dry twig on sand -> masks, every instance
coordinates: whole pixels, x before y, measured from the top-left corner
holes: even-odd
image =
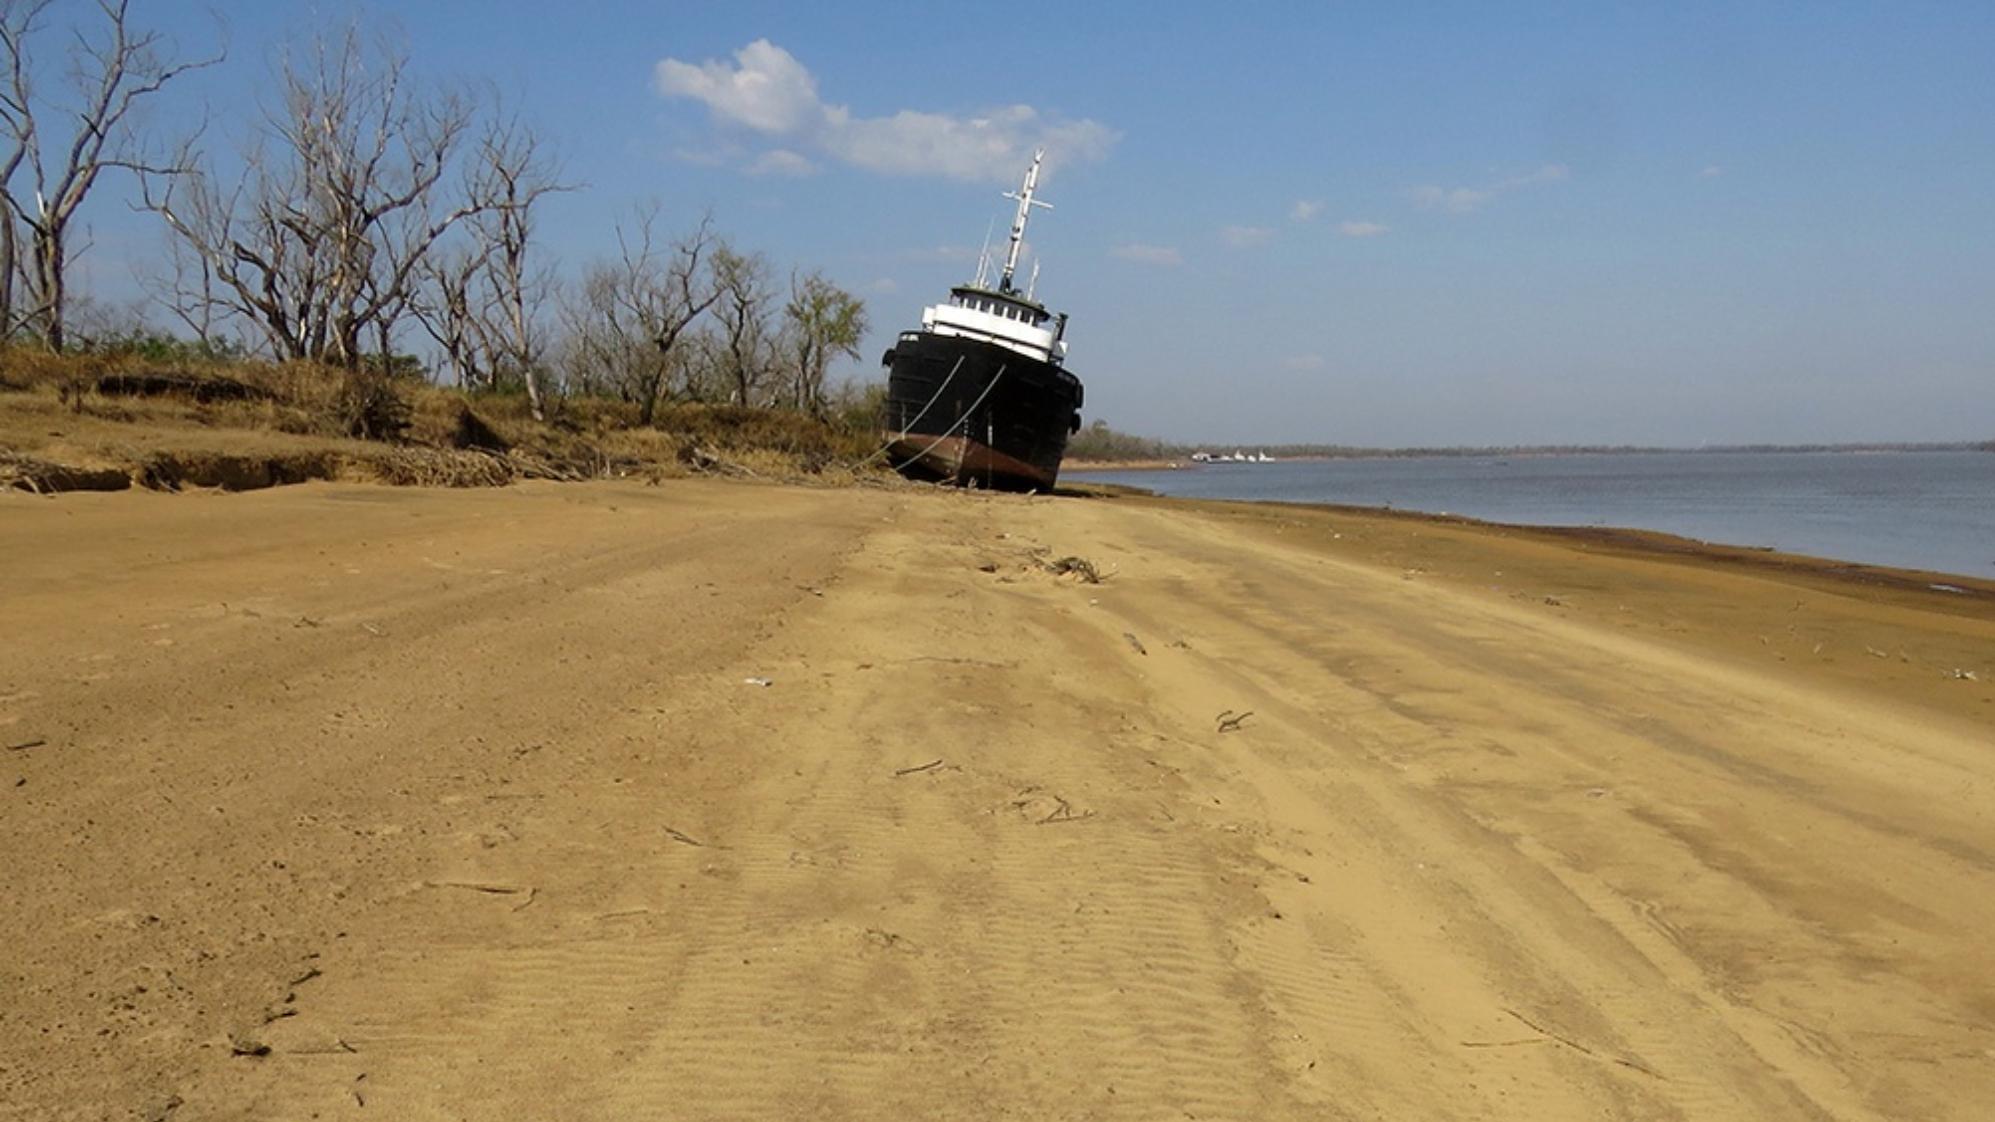
[[[1254,715],[1253,711],[1247,711],[1236,714],[1231,709],[1223,711],[1217,715],[1217,733],[1224,733],[1240,730],[1247,719]]]
[[[1513,1009],[1504,1008],[1503,1012],[1527,1027],[1547,1038],[1592,1058],[1602,1059],[1658,1079],[1665,1079],[1661,1074],[1639,1063],[1622,1057],[1602,1054],[1568,1037],[1550,1030],[1525,1017]]]
[[[704,847],[705,843],[686,834],[668,825],[663,827],[665,834],[674,840],[695,847]]]
[[[973,658],[938,656],[916,656],[897,661],[904,663],[930,662],[977,666],[998,669],[1010,669],[1017,665],[1016,661],[997,661]]]
[[[929,771],[938,768],[945,762],[939,758],[929,762],[919,765],[897,769],[894,773],[895,777],[900,777]]]
[[[1093,817],[1095,812],[1091,809],[1076,813],[1067,800],[1057,795],[1051,796],[1058,805],[1054,810],[1038,821],[1040,825],[1084,820]]]
[[[458,881],[424,881],[424,887],[437,888],[454,888],[494,895],[516,895],[532,893],[538,890],[531,887],[521,887],[490,883]]]
[[[1124,631],[1123,636],[1132,648],[1140,655],[1147,656],[1147,651],[1142,642],[1131,632]]]
[[[1042,568],[1056,576],[1072,573],[1088,584],[1100,584],[1104,578],[1092,562],[1084,558],[1076,556],[1066,556],[1053,560],[1040,562]]]
[[[918,955],[922,953],[921,949],[898,933],[875,927],[868,927],[863,934],[868,941],[883,949],[890,950],[897,950]]]

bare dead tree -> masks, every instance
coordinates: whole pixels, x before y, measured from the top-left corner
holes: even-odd
[[[618,258],[592,264],[584,274],[578,298],[564,310],[573,343],[571,351],[585,380],[599,374],[621,400],[638,404],[647,422],[669,374],[669,356],[653,346],[649,308],[659,267],[655,244],[656,206],[647,206],[638,210],[632,229],[617,223]]]
[[[722,292],[715,281],[709,255],[717,256],[726,246],[713,234],[710,216],[704,216],[695,230],[678,241],[671,249],[661,275],[644,289],[639,318],[660,360],[660,375],[669,375],[676,350],[688,328],[719,301]],[[662,382],[649,387],[640,404],[641,423],[651,424],[663,386]]]
[[[444,362],[462,387],[490,389],[515,380],[525,389],[535,419],[546,419],[547,340],[542,312],[553,286],[550,273],[530,263],[535,205],[547,195],[574,188],[557,181],[551,164],[543,157],[537,134],[514,119],[495,124],[480,138],[466,195],[478,203],[480,212],[463,225],[457,246],[433,251],[422,265],[414,311],[420,323],[442,351]]]
[[[769,286],[767,261],[759,254],[742,254],[724,245],[717,246],[712,256],[713,285],[718,298],[715,309],[723,343],[721,357],[734,404],[753,405],[752,394],[763,380],[768,364],[772,292]]]
[[[153,303],[184,328],[200,346],[212,352],[217,347],[228,310],[217,288],[212,267],[207,258],[193,251],[180,239],[168,238],[166,245],[165,268],[163,272],[150,264],[140,269],[140,280],[153,296]]]
[[[639,211],[634,230],[618,224],[619,258],[595,264],[585,274],[581,299],[567,311],[571,331],[577,335],[577,347],[609,363],[621,397],[638,405],[641,424],[650,424],[677,368],[688,332],[720,298],[712,261],[725,248],[712,231],[711,218],[703,218],[694,230],[666,249],[657,248],[655,207]],[[631,351],[633,342],[643,342],[649,353],[640,357]]]
[[[486,340],[493,377],[517,377],[526,391],[534,419],[546,420],[542,375],[546,347],[541,313],[552,283],[548,272],[529,265],[535,206],[549,194],[575,189],[558,181],[556,170],[542,152],[538,134],[514,119],[494,125],[480,141],[472,195],[482,206],[481,214],[469,225],[482,247]]]
[[[599,262],[589,267],[571,296],[560,305],[566,341],[564,356],[567,383],[585,393],[608,393],[628,402],[638,402],[641,387],[656,384],[666,378],[665,363],[643,333],[632,297],[633,289],[627,269],[622,263]]]
[[[170,231],[205,259],[230,308],[257,329],[275,355],[358,366],[370,332],[378,350],[389,351],[398,325],[414,305],[414,284],[427,255],[451,229],[485,209],[481,199],[446,197],[445,184],[476,114],[471,98],[455,91],[422,89],[409,75],[406,54],[386,43],[368,41],[352,26],[335,36],[319,38],[306,64],[282,66],[282,104],[266,112],[261,136],[242,153],[244,172],[228,187],[208,168],[146,178],[145,205],[164,219]]]
[[[20,325],[15,315],[15,285],[20,263],[18,221],[13,201],[13,181],[35,137],[25,45],[49,0],[38,3],[8,2],[0,6],[0,52],[4,50],[9,82],[0,92],[0,124],[6,128],[7,148],[0,156],[0,188],[7,200],[0,204],[0,339],[9,338]]]
[[[425,259],[419,274],[419,296],[414,309],[417,320],[441,351],[444,366],[450,370],[457,385],[465,389],[489,388],[493,380],[486,356],[490,352],[484,334],[485,324],[477,314],[474,293],[492,253],[489,242],[434,252]]]
[[[864,301],[834,284],[816,271],[803,274],[792,273],[789,300],[785,308],[784,350],[795,408],[821,416],[825,406],[825,381],[830,362],[840,354],[858,359],[860,342],[868,326]]]
[[[37,94],[29,49],[53,0],[0,0],[0,66],[5,68],[4,90],[0,90],[0,127],[6,130],[6,150],[0,154],[0,186],[4,186],[6,220],[0,223],[0,259],[4,259],[8,280],[0,283],[0,324],[8,333],[22,325],[35,330],[52,351],[64,347],[68,271],[76,257],[69,233],[78,211],[106,169],[159,173],[175,169],[148,156],[131,128],[133,112],[179,76],[220,62],[222,55],[181,62],[169,56],[161,32],[133,30],[128,17],[129,0],[95,0],[96,32],[77,31],[69,56],[74,102],[50,105]],[[66,139],[44,132],[57,121],[74,124]],[[18,274],[26,303],[18,307],[12,280]],[[27,256],[21,257],[17,221],[27,234]],[[28,182],[16,185],[15,178],[25,165]]]
[[[679,342],[676,363],[679,396],[690,402],[703,403],[730,400],[733,390],[728,370],[726,340],[717,323],[710,318],[686,332]]]

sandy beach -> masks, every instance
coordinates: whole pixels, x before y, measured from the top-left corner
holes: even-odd
[[[1604,532],[1538,532],[1351,511],[688,480],[451,491],[318,483],[249,493],[0,495],[0,1118],[1155,1119],[1982,1119],[1995,1090],[1995,587]],[[1047,567],[1070,555],[1090,562],[1101,582]]]

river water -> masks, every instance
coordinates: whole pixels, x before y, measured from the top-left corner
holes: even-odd
[[[1123,483],[1170,496],[1356,505],[1453,514],[1513,524],[1611,526],[1656,530],[1717,543],[1761,547],[1844,560],[1995,578],[1995,454],[1979,452],[1840,453],[1687,453],[1354,459],[1192,466],[1178,471],[1064,472],[1062,479]]]

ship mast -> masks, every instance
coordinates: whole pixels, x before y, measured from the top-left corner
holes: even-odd
[[[999,291],[1008,294],[1014,291],[1013,280],[1031,208],[1035,206],[1051,209],[1053,205],[1033,198],[1039,171],[1045,150],[1041,148],[1036,150],[1019,192],[1006,192],[1004,198],[1018,200],[1018,206],[1010,232],[1008,252],[1000,280]]]

